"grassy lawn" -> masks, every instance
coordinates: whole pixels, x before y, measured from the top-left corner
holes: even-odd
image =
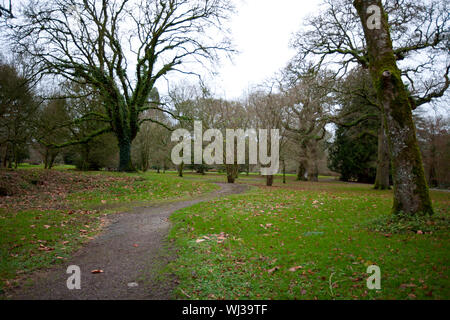
[[[90,172],[84,173],[72,171],[67,167],[49,171],[28,167],[15,171],[0,171],[0,187],[7,187],[13,194],[0,197],[0,293],[4,288],[24,279],[30,272],[64,262],[72,252],[91,239],[98,233],[105,221],[105,215],[152,202],[157,202],[187,199],[218,189],[217,185],[190,179],[182,179],[173,174],[158,174],[154,173],[132,174],[101,172]]]
[[[435,210],[443,223],[437,229],[434,220],[411,227],[403,232],[380,230],[373,221],[388,216],[392,205],[392,191],[373,191],[369,185],[341,183],[336,181],[314,183],[289,181],[284,187],[278,178],[274,188],[263,188],[264,180],[253,177],[243,177],[238,180],[257,186],[248,193],[199,204],[193,207],[178,211],[172,217],[173,227],[169,236],[177,251],[178,258],[168,268],[177,276],[180,282],[175,294],[176,298],[205,299],[450,299],[449,267],[450,255],[448,219],[450,192],[432,192]],[[378,265],[381,270],[381,290],[368,290],[366,284],[368,265]]]

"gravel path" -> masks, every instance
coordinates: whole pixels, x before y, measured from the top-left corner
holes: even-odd
[[[18,288],[12,294],[11,299],[91,300],[102,299],[117,299],[121,300],[134,299],[170,299],[172,290],[176,284],[174,279],[167,279],[158,282],[153,271],[170,259],[161,255],[162,247],[166,240],[170,226],[168,218],[174,211],[191,206],[197,203],[228,195],[241,193],[246,190],[247,186],[236,184],[219,184],[221,189],[205,196],[191,200],[138,208],[128,212],[108,216],[110,223],[101,234],[73,255],[67,263],[44,272],[35,273],[33,286]],[[65,284],[70,275],[65,271],[69,265],[78,265],[81,270],[81,290],[69,290]],[[102,269],[104,273],[92,274],[91,270]]]

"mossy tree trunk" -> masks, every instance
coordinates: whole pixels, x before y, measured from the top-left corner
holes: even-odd
[[[374,188],[377,190],[385,190],[390,189],[390,160],[388,144],[387,137],[385,129],[384,121],[381,121],[381,126],[378,137],[378,153],[377,168],[376,179]]]
[[[131,158],[131,141],[128,139],[120,139],[119,137],[119,166],[118,170],[122,172],[131,172],[135,171],[135,170],[132,165]]]
[[[397,65],[389,29],[388,19],[380,0],[355,0],[354,5],[361,20],[365,35],[369,59],[369,69],[377,94],[378,99],[382,106],[383,115],[386,125],[386,129],[393,168],[394,200],[393,213],[397,214],[401,212],[409,215],[422,214],[432,214],[433,210],[425,177],[421,155],[419,149],[413,120],[410,95],[406,89],[401,77],[401,73]],[[380,27],[369,23],[373,17],[373,11],[368,8],[374,5],[381,10]]]

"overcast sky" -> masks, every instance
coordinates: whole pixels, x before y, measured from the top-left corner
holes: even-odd
[[[241,52],[233,57],[233,62],[223,61],[221,66],[218,70],[219,74],[214,80],[213,90],[216,94],[229,99],[238,98],[251,87],[259,84],[273,75],[279,70],[285,66],[294,53],[289,47],[289,41],[293,33],[299,30],[306,15],[314,13],[318,6],[319,0],[236,0],[236,12],[231,21],[232,37],[237,50]]]

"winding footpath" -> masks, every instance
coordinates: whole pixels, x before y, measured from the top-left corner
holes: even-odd
[[[107,300],[150,299],[156,300],[170,299],[172,291],[176,285],[176,279],[157,279],[156,271],[161,265],[168,262],[170,258],[161,254],[170,228],[169,216],[175,211],[198,203],[229,195],[242,193],[248,188],[244,185],[234,184],[219,184],[221,189],[196,199],[137,208],[127,212],[108,216],[109,224],[101,234],[73,255],[71,259],[62,265],[34,275],[33,286],[17,288],[12,294],[11,299],[90,300],[103,299]],[[81,270],[81,290],[68,290],[66,283],[69,276],[66,272],[68,265],[78,265]],[[104,273],[92,274],[91,270],[102,269]]]

